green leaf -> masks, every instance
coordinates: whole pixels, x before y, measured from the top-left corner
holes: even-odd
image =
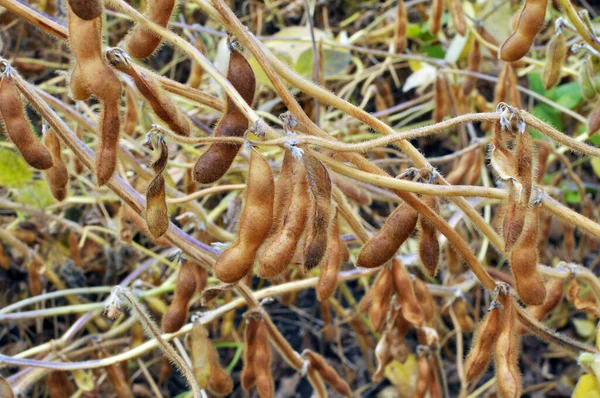
[[[600,146],[600,134],[596,134],[594,135],[588,139],[589,142],[595,146]]]
[[[428,57],[435,58],[443,59],[445,56],[445,52],[442,46],[440,45],[433,45],[429,46],[425,46],[423,49]]]
[[[8,149],[0,148],[0,184],[9,188],[15,188],[24,185],[33,178],[33,171],[19,154]]]
[[[579,204],[581,201],[581,199],[578,191],[574,191],[566,190],[563,193],[563,198],[567,203],[572,204]]]
[[[421,26],[418,24],[413,23],[409,23],[407,28],[407,32],[406,33],[408,38],[417,38],[422,32]]]
[[[546,96],[547,91],[544,87],[541,77],[542,76],[538,73],[530,73],[526,76],[528,76],[529,82],[529,89],[541,95]]]
[[[592,336],[595,332],[595,324],[589,320],[587,319],[573,319],[573,323],[579,336],[586,338]]]
[[[596,157],[593,157],[590,162],[593,170],[598,178],[599,176],[600,178],[600,158]]]
[[[352,59],[352,55],[350,53],[336,50],[324,50],[323,53],[324,62],[323,67],[325,77],[336,75],[342,72],[350,63]],[[312,78],[313,70],[313,51],[312,48],[304,51],[299,57],[294,69],[299,73],[308,78]]]
[[[580,86],[578,82],[570,82],[572,83],[563,84],[559,86],[554,87],[551,91],[553,92],[552,95],[557,103],[569,109],[574,109],[580,104],[583,99],[581,92]]]
[[[20,187],[15,190],[15,202],[16,202],[36,208],[43,209],[54,203],[54,199],[49,188],[44,180],[37,180]]]
[[[539,104],[534,107],[531,112],[532,114],[541,120],[555,127],[556,129],[561,130],[563,129],[562,119],[560,113],[550,106],[546,104]],[[531,133],[534,138],[542,139],[545,137],[536,130],[530,129]]]
[[[528,76],[530,89],[535,92],[569,109],[573,109],[579,105],[583,99],[581,92],[580,86],[578,82],[573,82],[560,85],[555,87],[550,90],[545,90],[541,77],[539,73],[530,73]],[[552,108],[554,112],[558,113],[558,111]],[[549,105],[545,104],[543,105],[550,107]]]

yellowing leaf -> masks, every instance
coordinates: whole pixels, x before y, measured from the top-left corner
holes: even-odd
[[[590,374],[585,374],[580,377],[573,393],[572,398],[600,398],[600,386],[595,376]]]
[[[21,156],[16,152],[8,149],[0,148],[0,185],[10,188],[14,188],[25,185],[28,182],[33,178],[33,172]]]
[[[413,59],[409,59],[408,62],[410,69],[414,72],[415,72],[421,69],[423,65],[423,63],[419,61]]]
[[[499,5],[498,3],[486,1],[483,6],[479,11],[476,16],[479,17],[486,15],[490,12],[493,12],[493,18],[486,19],[485,27],[488,32],[501,43],[512,33],[511,22],[513,14],[511,7],[510,2],[503,2]]]
[[[600,177],[600,158],[596,157],[593,157],[590,162],[593,170],[598,177]]]
[[[248,61],[253,70],[258,83],[274,89],[273,86],[256,59],[253,57],[248,59]],[[287,65],[292,67],[291,61],[292,61],[290,57],[286,54],[282,53],[274,52],[278,59]]]
[[[410,396],[415,388],[418,375],[417,362],[416,356],[410,353],[406,360],[403,364],[395,360],[394,360],[387,365],[384,372],[386,378],[400,391],[408,393],[404,395]]]
[[[86,392],[92,391],[94,388],[94,381],[90,373],[86,372],[82,370],[75,370],[71,372],[73,376],[75,382],[78,388]]]
[[[597,328],[596,341],[596,345],[599,350],[600,350],[600,321]]]
[[[323,56],[324,60],[323,67],[325,77],[332,76],[340,73],[350,64],[352,57],[351,53],[335,50],[323,50]],[[313,50],[310,48],[303,52],[298,59],[295,66],[295,71],[308,78],[312,78],[313,72]]]
[[[15,190],[15,201],[19,203],[39,209],[43,209],[55,202],[50,190],[44,180],[37,180],[20,187]]]
[[[593,322],[592,322],[588,319],[573,319],[573,323],[576,329],[578,335],[586,338],[592,336],[595,330],[595,326]]]
[[[267,43],[267,47],[277,53],[283,53],[291,57],[293,64],[296,64],[302,53],[308,49],[312,49],[312,45],[310,28],[307,26],[294,26],[290,27],[286,27],[275,34],[274,37],[279,38],[284,38],[288,39],[295,38],[301,38],[305,40],[269,40]],[[327,33],[319,29],[314,29],[313,31],[315,39],[318,43],[319,40],[328,38]]]

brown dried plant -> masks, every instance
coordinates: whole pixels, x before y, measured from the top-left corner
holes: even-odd
[[[381,394],[432,397],[562,393],[572,384],[579,397],[600,355],[590,343],[599,316],[600,284],[595,273],[600,225],[597,221],[598,140],[593,136],[600,128],[600,43],[591,21],[596,9],[568,0],[526,0],[519,10],[514,1],[498,7],[461,0],[350,2],[336,8],[321,2],[284,1],[272,6],[219,0],[67,1],[62,9],[51,1],[0,0],[3,53],[0,70],[0,221],[0,396],[173,396],[190,392],[194,397],[254,394],[263,397],[305,395],[373,396]],[[565,362],[561,376],[542,363],[549,349],[533,337],[552,345],[552,360]],[[401,386],[399,372],[414,381],[409,388]]]

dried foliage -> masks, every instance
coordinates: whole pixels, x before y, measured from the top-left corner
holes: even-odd
[[[0,397],[274,396],[362,396],[441,397],[598,396],[600,353],[597,325],[600,312],[598,193],[600,170],[600,38],[596,36],[598,6],[572,0],[477,1],[455,0],[356,2],[176,0],[1,0],[0,122]]]

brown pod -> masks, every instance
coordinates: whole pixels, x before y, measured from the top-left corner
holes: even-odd
[[[4,269],[4,270],[8,271],[10,267],[10,260],[5,250],[4,246],[0,242],[0,268]]]
[[[274,385],[271,370],[271,355],[268,343],[268,336],[266,328],[263,321],[257,318],[251,317],[247,325],[245,335],[245,347],[244,366],[242,371],[241,380],[242,386],[246,391],[256,387],[259,397],[264,398],[269,398],[274,397]]]
[[[87,21],[92,20],[101,16],[103,11],[103,5],[101,0],[68,0],[69,5],[74,13],[80,18]]]
[[[386,330],[381,336],[376,346],[374,354],[375,354],[376,362],[377,367],[375,372],[372,377],[373,382],[380,383],[383,379],[386,366],[394,359],[390,351],[390,342],[389,335],[390,331],[386,329]]]
[[[322,302],[328,299],[334,294],[338,284],[338,276],[342,262],[342,250],[343,242],[340,240],[337,214],[335,214],[329,228],[328,241],[328,252],[320,274],[316,289],[317,295],[317,299]]]
[[[513,299],[509,294],[499,297],[504,307],[500,322],[500,330],[496,341],[494,359],[495,359],[496,375],[498,389],[503,398],[517,398],[521,396],[522,386],[522,380],[518,365],[518,361],[520,350],[520,339],[517,332],[517,319]]]
[[[543,26],[548,0],[527,0],[521,12],[515,32],[503,43],[499,51],[499,58],[507,62],[513,62],[517,61],[527,54],[536,36]]]
[[[560,303],[564,295],[564,281],[559,278],[553,278],[548,282],[548,286],[546,289],[547,293],[544,302],[540,305],[527,307],[527,310],[533,317],[539,321],[544,320]]]
[[[322,301],[320,304],[320,308],[321,318],[323,322],[324,326],[321,330],[324,336],[326,341],[330,343],[334,341],[334,328],[333,321],[330,308],[329,307],[328,301]]]
[[[436,78],[434,84],[434,107],[432,117],[434,123],[438,123],[442,122],[448,113],[448,103],[447,86],[447,82],[445,76],[441,73],[439,73]]]
[[[204,73],[204,69],[194,60],[192,60],[190,71],[187,82],[187,85],[193,88],[199,88],[202,82],[202,78]],[[200,36],[195,36],[195,46],[198,51],[204,54],[205,52],[204,44]]]
[[[519,239],[522,233],[524,226],[527,207],[521,205],[516,197],[519,193],[512,182],[509,186],[509,195],[503,221],[502,231],[505,244],[505,251],[510,252],[515,244]]]
[[[75,63],[70,75],[69,79],[69,83],[71,92],[71,97],[76,100],[81,101],[87,100],[92,94],[92,93],[86,83],[80,67]]]
[[[418,327],[424,322],[424,316],[415,294],[410,276],[400,260],[394,259],[392,261],[392,276],[394,289],[396,293],[396,296],[401,305],[402,316],[410,323]]]
[[[149,184],[146,191],[146,203],[145,216],[148,229],[152,237],[156,239],[161,237],[168,230],[169,224],[169,216],[166,202],[165,181],[163,174],[168,162],[168,148],[164,139],[161,136],[157,141],[157,154],[151,165],[155,175]]]
[[[424,325],[427,326],[432,327],[433,325],[435,310],[435,303],[431,294],[426,284],[423,280],[419,279],[415,279],[413,282],[413,286],[415,293],[415,295],[421,307],[424,317]]]
[[[284,223],[284,220],[289,207],[292,194],[294,187],[292,180],[296,168],[298,163],[294,158],[290,150],[285,150],[279,175],[275,184],[273,220],[271,235],[280,230]]]
[[[83,264],[81,257],[81,253],[78,245],[79,241],[77,237],[73,231],[69,231],[68,240],[69,252],[70,256],[74,263],[76,267],[81,267]]]
[[[43,263],[41,259],[38,255],[34,255],[28,267],[28,285],[31,296],[37,296],[41,294],[43,289],[42,285],[41,274],[45,268]]]
[[[522,189],[520,202],[524,204],[528,203],[531,195],[533,180],[533,145],[531,136],[525,132],[518,135],[516,153],[516,164],[517,178],[522,185]]]
[[[234,283],[238,281],[251,271],[257,251],[267,238],[271,228],[273,217],[274,183],[272,172],[268,164],[255,149],[252,148],[246,190],[246,201],[240,217],[237,243],[219,256],[214,266],[215,274],[223,283]]]
[[[162,39],[151,30],[138,24],[131,30],[123,40],[123,45],[127,52],[135,58],[140,59],[148,57],[153,54],[160,44]],[[147,7],[144,12],[145,16],[153,22],[161,26],[166,28],[176,4],[176,0],[146,0]]]
[[[164,91],[159,84],[149,72],[140,67],[134,65],[128,55],[119,48],[114,48],[107,51],[107,57],[110,63],[117,69],[131,77],[138,90],[144,97],[149,104],[156,115],[167,124],[169,128],[179,135],[186,136],[190,136],[190,124],[187,117]]]
[[[441,28],[441,24],[442,16],[444,9],[444,0],[433,0],[430,10],[429,21],[429,30],[433,36],[437,36]]]
[[[196,291],[196,278],[193,270],[194,264],[184,260],[181,264],[177,277],[173,300],[164,315],[162,321],[162,330],[166,333],[173,333],[180,329],[187,322],[188,309],[189,303]]]
[[[497,82],[494,88],[494,95],[493,104],[498,104],[501,102],[505,102],[507,97],[507,86],[508,76],[507,76],[509,72],[510,66],[509,64],[504,64],[498,76]]]
[[[467,31],[464,14],[462,7],[459,0],[448,0],[448,7],[456,30],[461,36],[465,36]]]
[[[469,382],[482,375],[487,369],[491,360],[492,352],[500,330],[500,304],[494,301],[490,309],[475,331],[473,342],[465,363],[465,368],[466,378]]]
[[[65,371],[53,371],[48,374],[46,379],[46,383],[48,394],[50,398],[61,398],[71,396],[74,392],[74,388]],[[5,397],[4,395],[0,394],[0,396]],[[0,387],[0,393],[2,390]]]
[[[435,277],[438,268],[440,253],[440,247],[436,229],[432,223],[421,215],[419,217],[419,255],[423,266],[427,274],[431,277]],[[432,209],[435,213],[439,212],[438,198],[434,196],[426,196],[423,200],[424,203]]]
[[[510,64],[508,68],[507,79],[507,85],[508,90],[511,100],[511,105],[517,108],[522,108],[521,96],[518,90],[518,80],[515,68]]]
[[[212,184],[224,176],[231,166],[242,145],[235,143],[214,143],[204,152],[196,162],[193,171],[194,180],[202,184]],[[247,120],[242,114],[235,114],[223,117],[214,131],[215,137],[242,137],[247,129]]]
[[[468,59],[468,65],[467,70],[474,73],[479,72],[479,68],[481,61],[481,49],[479,41],[475,39],[473,42],[473,46],[469,54]],[[464,82],[462,86],[462,92],[466,97],[472,92],[475,87],[477,81],[477,77],[472,75],[467,75]]]
[[[288,176],[286,171],[285,177],[292,186],[293,190],[286,209],[282,212],[282,226],[271,237],[260,254],[257,273],[260,277],[270,279],[275,277],[280,274],[285,270],[292,260],[302,234],[306,225],[306,215],[309,209],[309,194],[308,181],[305,168],[302,162],[296,162],[292,175]],[[281,174],[278,181],[278,186],[280,181],[284,174]],[[277,201],[277,193],[275,196]]]
[[[390,260],[396,253],[402,244],[405,242],[415,229],[418,219],[418,212],[411,207],[405,204],[401,204],[388,218],[380,230],[363,246],[358,255],[356,263],[356,267],[373,268],[380,266]]]
[[[468,173],[473,167],[475,160],[477,150],[471,150],[464,154],[457,160],[457,164],[447,176],[446,179],[451,185],[455,185],[459,184],[464,180]]]
[[[466,185],[478,185],[481,175],[481,170],[484,163],[484,159],[482,155],[482,151],[478,149],[473,151],[474,162],[472,166],[466,176]]]
[[[0,115],[4,129],[14,144],[25,160],[30,166],[40,170],[47,170],[53,166],[52,156],[48,151],[36,138],[34,134],[30,123],[26,116],[19,92],[11,75],[11,70],[7,65],[7,69],[2,76],[0,80]]]
[[[52,194],[55,199],[59,201],[64,200],[67,194],[69,178],[67,167],[62,159],[60,142],[54,130],[50,129],[44,134],[44,143],[47,149],[51,154],[53,162],[53,166],[45,171],[47,181]]]
[[[331,201],[332,191],[332,184],[327,170],[323,163],[309,153],[304,153],[302,158],[306,169],[310,190],[312,194],[312,210],[309,215],[309,221],[307,225],[307,230],[304,248],[304,266],[305,270],[309,270],[319,265],[324,258],[327,250],[329,225],[333,214]]]
[[[394,286],[393,285],[392,271],[386,266],[381,269],[372,287],[372,302],[369,308],[368,315],[369,313],[369,319],[375,331],[380,331],[387,317],[388,310]]]
[[[119,101],[104,102],[100,122],[100,144],[96,156],[96,177],[98,185],[101,186],[107,183],[113,175],[116,168],[120,129],[119,106]]]
[[[130,87],[127,87],[126,94],[126,108],[124,126],[124,132],[130,136],[134,136],[138,122],[138,111],[135,97]]]
[[[503,233],[505,241],[505,251],[510,251],[521,235],[524,227],[527,210],[532,190],[533,178],[533,150],[531,138],[527,132],[518,134],[516,153],[514,157],[516,165],[515,171],[517,179],[520,185],[520,189],[517,189],[517,185],[512,183],[507,207],[507,211],[503,223]]]
[[[264,338],[267,336],[258,336],[258,334],[263,334],[265,330],[259,330],[262,322],[258,319],[251,317],[247,322],[244,334],[244,349],[243,368],[240,377],[242,388],[247,391],[251,390],[256,384],[256,378],[257,368],[255,365],[255,358],[257,350],[257,339]]]
[[[461,297],[462,298],[455,299],[452,304],[452,307],[457,319],[459,325],[461,329],[464,333],[472,333],[474,326],[474,322],[467,309],[465,299]]]
[[[75,172],[77,175],[81,175],[85,170],[85,168],[82,162],[79,158],[75,157],[74,158],[74,166]],[[84,137],[84,129],[82,125],[78,123],[76,129],[75,128],[75,133],[77,137],[80,141],[83,141]]]
[[[567,286],[566,297],[569,302],[578,310],[584,312],[593,316],[597,318],[600,317],[600,310],[592,293],[589,293],[581,297],[581,287],[578,281],[574,278],[569,281]]]
[[[429,355],[425,350],[419,353],[417,365],[417,380],[414,393],[412,398],[425,398],[427,393],[429,390],[432,383],[432,375],[430,370],[430,366],[428,356]]]
[[[407,37],[408,19],[407,14],[406,7],[403,0],[397,0],[397,10],[395,28],[394,33],[394,37],[393,48],[396,53],[401,53],[406,49],[407,45]]]
[[[542,78],[543,83],[546,90],[549,90],[559,83],[561,75],[561,69],[568,53],[566,38],[561,33],[553,36],[551,40],[548,42],[546,50],[546,62],[543,69]]]
[[[539,205],[535,204],[530,207],[527,215],[523,233],[510,254],[510,263],[515,281],[516,289],[520,299],[526,304],[531,305],[539,305],[543,304],[546,294],[545,284],[537,269],[538,262],[537,249],[537,242],[539,219]]]
[[[208,388],[211,392],[219,396],[226,396],[230,395],[233,389],[233,382],[229,374],[221,366],[219,360],[218,352],[211,343],[207,346],[211,372],[209,379]]]
[[[329,365],[324,357],[314,352],[306,350],[302,353],[303,358],[307,360],[310,367],[316,371],[323,379],[329,385],[339,394],[345,397],[349,397],[352,395],[352,391],[346,381],[338,374],[334,368]]]
[[[79,85],[84,86],[77,89],[78,95],[84,95],[87,91],[92,94],[101,101],[112,102],[120,100],[121,90],[121,84],[115,73],[107,64],[102,50],[102,17],[98,17],[92,20],[88,21],[82,19],[77,16],[69,6],[68,8],[68,19],[69,43],[77,64],[73,72],[71,87],[73,88],[73,80]]]
[[[588,133],[591,137],[592,136],[597,133],[600,129],[600,106],[596,106],[596,107],[591,113],[588,120]]]
[[[462,268],[461,260],[456,251],[451,245],[447,244],[445,248],[447,268],[449,272],[452,276],[457,276],[461,272]]]
[[[215,182],[225,174],[234,160],[241,146],[240,144],[220,143],[214,143],[200,156],[194,167],[194,179],[198,182],[204,184],[210,184]],[[227,78],[242,97],[250,106],[253,102],[256,85],[256,79],[253,71],[247,60],[235,48],[231,47],[231,51]],[[228,96],[222,119],[221,119],[214,130],[214,137],[242,137],[248,127],[248,120]]]
[[[432,355],[429,359],[430,377],[431,381],[431,385],[429,389],[429,394],[430,398],[441,398],[443,397],[441,388],[440,383],[436,369],[436,360]]]
[[[372,200],[370,194],[366,190],[361,188],[354,182],[352,182],[345,178],[338,175],[333,174],[331,177],[336,187],[338,187],[347,198],[351,199],[361,205],[368,206],[370,205]]]
[[[190,354],[192,365],[191,367],[196,381],[201,389],[204,389],[208,387],[211,376],[213,365],[212,361],[213,357],[212,353],[215,349],[209,338],[208,332],[202,323],[196,321],[193,324],[189,337]]]

